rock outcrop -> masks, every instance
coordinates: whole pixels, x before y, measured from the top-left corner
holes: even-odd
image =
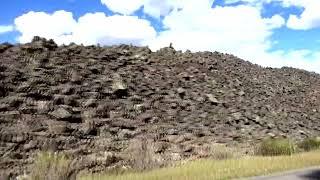
[[[298,140],[307,136],[319,135],[320,130],[320,78],[318,74],[286,67],[280,69],[264,68],[231,55],[214,52],[200,52],[196,53],[176,51],[172,48],[165,48],[153,53],[146,47],[137,47],[126,45],[106,47],[69,45],[57,46],[53,41],[36,37],[31,43],[16,45],[4,44],[0,45],[0,169],[9,172],[23,172],[28,166],[37,152],[44,150],[63,151],[85,161],[77,168],[98,170],[126,161],[126,150],[141,138],[152,144],[154,155],[162,155],[169,159],[179,160],[197,154],[197,147],[212,143],[253,143],[267,136],[283,136],[293,138]],[[104,158],[113,157],[109,162]]]

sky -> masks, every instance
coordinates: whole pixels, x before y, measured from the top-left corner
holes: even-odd
[[[250,62],[266,67],[279,67],[288,66],[320,73],[320,0],[11,0],[7,0],[1,3],[0,12],[0,43],[6,42],[15,43],[26,43],[31,41],[34,35],[56,40],[56,44],[68,44],[72,42],[79,44],[90,45],[98,44],[103,45],[130,44],[140,46],[148,46],[151,50],[155,51],[172,43],[175,49],[184,51],[189,50],[193,52],[202,51],[217,51],[232,54]]]

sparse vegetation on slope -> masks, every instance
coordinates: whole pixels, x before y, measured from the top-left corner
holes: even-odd
[[[255,154],[242,154],[243,150],[232,148],[217,144],[203,148],[203,154],[207,156],[200,156],[195,159],[191,159],[166,166],[161,168],[159,162],[155,162],[157,158],[151,149],[155,147],[148,146],[149,142],[142,139],[142,141],[135,142],[129,150],[130,166],[135,169],[128,169],[121,167],[110,169],[102,173],[97,173],[91,174],[85,171],[77,175],[79,179],[85,180],[98,179],[104,180],[113,179],[124,179],[128,180],[135,179],[160,179],[164,178],[175,179],[226,179],[268,174],[274,172],[320,165],[320,158],[315,156],[320,156],[320,150],[309,152],[302,152],[296,153],[295,144],[287,139],[267,139],[262,141],[259,146],[259,151]],[[40,180],[44,179],[53,180],[62,180],[76,177],[75,168],[71,163],[77,164],[81,163],[60,153],[44,152],[40,152],[36,158],[31,171],[30,175],[24,176],[26,180]],[[314,141],[310,142],[312,138],[308,138],[298,144],[308,145],[315,149]],[[304,150],[311,151],[308,148]]]
[[[158,169],[152,171],[140,173],[129,173],[121,175],[108,175],[98,174],[83,176],[79,180],[160,180],[164,179],[185,180],[226,180],[234,178],[249,177],[259,175],[266,175],[272,173],[288,170],[296,169],[320,165],[320,151],[315,151],[313,152],[301,153],[288,156],[274,156],[270,157],[258,156],[253,156],[243,157],[239,159],[232,159],[216,161],[212,160],[199,160],[187,163],[181,166]]]

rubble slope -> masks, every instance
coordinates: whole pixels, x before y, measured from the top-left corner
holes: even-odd
[[[125,45],[107,47],[70,45],[57,46],[54,41],[35,37],[31,43],[14,45],[8,44],[0,44],[0,169],[7,171],[22,172],[31,162],[36,152],[49,150],[66,152],[86,161],[77,168],[99,170],[125,160],[121,156],[131,145],[142,139],[153,144],[155,154],[165,155],[169,159],[178,160],[198,154],[197,147],[212,143],[252,143],[269,136],[282,136],[298,139],[319,134],[320,116],[320,78],[318,74],[286,67],[280,69],[264,68],[238,58],[232,55],[215,52],[202,52],[194,53],[177,51],[169,47],[153,52],[146,47],[137,47]],[[109,153],[113,154],[112,161],[100,160]]]

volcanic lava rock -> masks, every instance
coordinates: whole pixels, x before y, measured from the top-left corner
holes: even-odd
[[[215,52],[199,52],[195,53],[176,51],[172,46],[153,52],[148,48],[125,45],[107,47],[78,45],[74,44],[58,46],[54,41],[35,36],[31,43],[14,45],[6,43],[0,46],[0,170],[10,174],[21,174],[28,166],[38,150],[52,150],[65,152],[81,159],[90,159],[90,163],[84,162],[77,170],[85,169],[102,170],[108,166],[115,166],[130,161],[124,158],[117,158],[105,164],[88,157],[102,156],[106,152],[113,154],[117,157],[132,157],[128,148],[130,142],[151,142],[157,147],[151,150],[155,158],[163,155],[162,159],[181,159],[196,155],[196,146],[222,142],[229,144],[245,142],[254,143],[266,137],[284,136],[298,140],[308,136],[318,135],[320,130],[320,74],[287,67],[279,69],[262,67],[240,59],[232,55]]]

